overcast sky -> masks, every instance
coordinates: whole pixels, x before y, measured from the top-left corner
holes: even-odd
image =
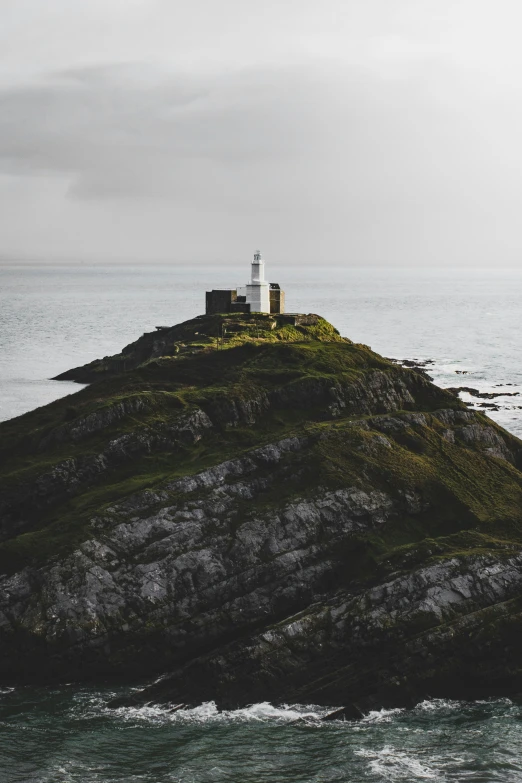
[[[522,2],[516,0],[142,0],[0,0],[0,258],[111,260],[238,261],[260,246],[270,260],[364,264],[513,265],[522,260]]]

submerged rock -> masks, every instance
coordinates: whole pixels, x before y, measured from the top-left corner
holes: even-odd
[[[337,705],[346,718],[379,706],[408,705],[427,695],[455,697],[501,695],[519,690],[522,654],[522,443],[411,368],[403,368],[344,338],[316,315],[296,326],[275,318],[211,316],[160,331],[137,342],[124,361],[114,357],[71,372],[79,380],[96,372],[101,379],[75,395],[0,425],[1,482],[0,513],[0,679],[38,682],[106,677],[141,678],[166,673],[154,686],[133,694],[132,703],[155,701],[186,705],[212,700],[226,709],[260,700]],[[228,340],[216,342],[225,320]]]

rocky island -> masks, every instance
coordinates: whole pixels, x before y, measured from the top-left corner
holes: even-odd
[[[117,678],[135,682],[164,674],[155,684],[133,694],[133,700],[193,704],[211,700],[226,708],[259,701],[315,703],[341,707],[347,716],[378,706],[412,704],[426,696],[478,698],[519,692],[522,659],[522,443],[478,411],[471,411],[453,394],[435,386],[421,372],[398,365],[345,338],[319,315],[210,314],[144,335],[121,352],[60,376],[90,384],[75,394],[0,425],[0,682]]]

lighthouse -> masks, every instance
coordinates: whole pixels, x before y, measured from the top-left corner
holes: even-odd
[[[235,289],[215,289],[206,292],[206,314],[231,312],[240,313],[253,313],[280,314],[284,313],[285,295],[278,284],[265,281],[265,263],[259,250],[257,250],[251,263],[251,279],[246,285]]]
[[[250,304],[250,312],[270,313],[270,284],[265,281],[265,266],[264,261],[259,250],[257,250],[254,255],[251,271],[251,280],[246,287],[246,302]]]

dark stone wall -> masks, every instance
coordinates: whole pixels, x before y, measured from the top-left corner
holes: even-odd
[[[250,313],[251,309],[250,304],[245,301],[239,301],[247,299],[244,297],[238,297],[238,300],[231,303],[230,312],[235,313],[241,313],[246,314]]]
[[[214,314],[230,312],[232,303],[237,300],[237,291],[233,289],[219,289],[206,292],[206,314]]]

